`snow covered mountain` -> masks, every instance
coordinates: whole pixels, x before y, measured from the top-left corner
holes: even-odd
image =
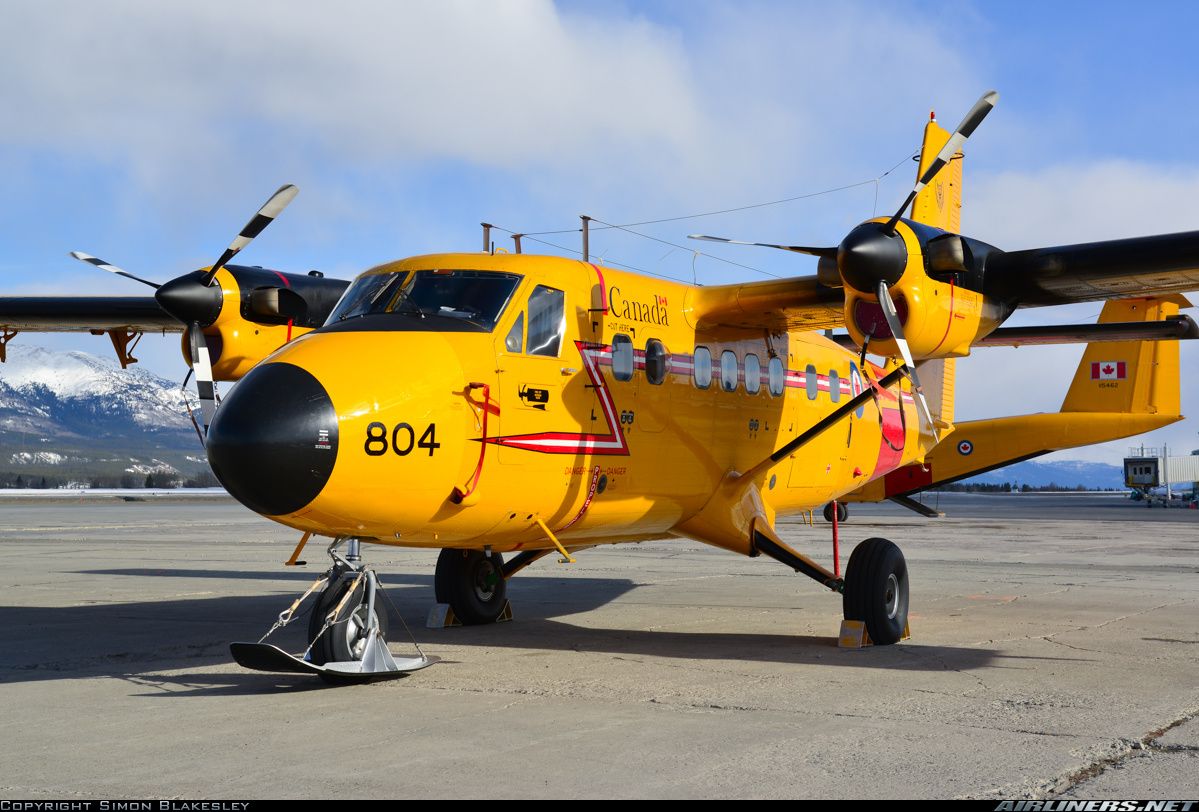
[[[207,469],[204,452],[187,413],[186,402],[197,408],[194,392],[185,395],[178,384],[135,366],[123,371],[115,362],[80,352],[57,352],[15,342],[8,347],[8,361],[0,366],[0,471],[129,473],[144,476],[152,472],[191,474]]]
[[[1044,487],[1053,484],[1065,489],[1071,489],[1081,486],[1089,489],[1124,488],[1122,465],[1066,460],[1053,462],[1027,461],[1018,463],[969,478],[964,482],[973,483],[998,484],[1009,483],[1026,484],[1032,487]]]

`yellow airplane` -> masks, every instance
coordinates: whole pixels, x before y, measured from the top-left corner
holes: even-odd
[[[463,624],[493,623],[507,612],[506,582],[525,566],[556,550],[566,562],[584,547],[673,536],[693,539],[740,554],[774,558],[842,596],[845,619],[861,623],[874,644],[896,643],[907,629],[908,581],[903,553],[887,539],[870,538],[855,546],[843,574],[835,551],[832,569],[793,549],[775,533],[776,518],[840,500],[901,499],[923,488],[1043,452],[1136,434],[1179,420],[1178,339],[1197,337],[1180,292],[1199,287],[1199,232],[1007,252],[958,233],[962,144],[996,102],[989,92],[951,135],[932,120],[926,128],[916,188],[893,217],[865,221],[834,248],[765,244],[820,257],[816,276],[699,287],[565,258],[488,252],[417,256],[371,268],[351,283],[226,266],[228,259],[159,288],[159,321],[122,319],[101,302],[77,307],[72,321],[53,300],[0,300],[0,326],[15,329],[96,329],[186,329],[185,355],[201,381],[242,379],[216,410],[204,439],[213,470],[232,496],[262,515],[304,533],[300,548],[313,535],[330,539],[334,566],[306,594],[321,590],[309,627],[310,651],[296,658],[265,644],[234,644],[235,658],[252,668],[314,672],[333,680],[383,676],[422,667],[429,659],[395,662],[382,643],[387,613],[375,609],[375,575],[361,563],[361,542],[437,549],[436,598]],[[953,361],[979,345],[1089,342],[1061,413],[953,423]],[[1019,307],[1110,299],[1098,324],[1026,328],[1000,326]],[[236,253],[282,208],[274,197],[229,249]],[[849,349],[819,331],[847,327]],[[290,622],[299,600],[275,624]]]

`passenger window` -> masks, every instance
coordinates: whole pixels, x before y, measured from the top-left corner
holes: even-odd
[[[656,339],[647,340],[645,355],[645,366],[646,378],[650,384],[659,385],[665,380],[669,367],[669,356],[662,342]]]
[[[509,352],[520,353],[523,349],[524,325],[524,315],[523,310],[518,316],[507,336],[505,340],[505,347]]]
[[[779,396],[783,394],[785,386],[785,371],[781,359],[777,356],[771,358],[768,364],[768,389],[771,396]]]
[[[697,388],[702,389],[706,389],[710,386],[712,378],[712,359],[710,350],[706,347],[698,346],[695,350],[693,361],[693,379]]]
[[[761,371],[760,362],[756,354],[746,354],[744,361],[745,387],[747,393],[751,394],[756,394],[760,391],[761,379]]]
[[[737,358],[734,352],[727,350],[722,353],[721,360],[721,383],[724,390],[730,392],[736,391],[738,383],[738,363]]]
[[[808,364],[805,370],[805,388],[807,396],[809,400],[815,400],[818,395],[818,375],[814,365]]]
[[[612,365],[614,378],[619,381],[630,381],[633,375],[634,363],[634,353],[632,341],[627,335],[619,334],[613,337]]]
[[[835,403],[839,401],[841,393],[840,378],[837,370],[830,370],[828,378],[828,384],[831,401]]]
[[[530,296],[528,308],[529,317],[528,340],[528,354],[556,357],[559,355],[561,341],[565,331],[565,318],[564,295],[562,291],[544,286],[537,286]]]

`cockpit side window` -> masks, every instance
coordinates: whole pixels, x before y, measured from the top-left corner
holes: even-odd
[[[529,317],[527,354],[555,357],[559,355],[561,342],[565,332],[565,297],[563,291],[539,285],[530,293],[528,308]]]
[[[523,348],[524,330],[524,312],[522,311],[518,316],[516,320],[505,339],[505,347],[509,352],[518,353],[522,352]]]

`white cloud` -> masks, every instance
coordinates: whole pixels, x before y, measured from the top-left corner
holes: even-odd
[[[1199,229],[1199,167],[1162,165],[1122,159],[1109,159],[1079,164],[1052,165],[1032,171],[1009,171],[967,180],[962,223],[968,233],[1007,250],[1141,236]]]
[[[363,252],[376,258],[442,244],[471,248],[451,219],[492,219],[521,228],[569,226],[582,210],[619,221],[719,208],[825,188],[880,172],[917,144],[922,121],[933,106],[948,127],[990,83],[986,54],[961,37],[962,15],[912,15],[904,8],[853,4],[694,4],[682,12],[686,24],[657,22],[614,6],[581,5],[567,13],[546,0],[418,3],[212,2],[183,4],[118,0],[3,6],[0,99],[8,124],[0,132],[6,166],[39,160],[113,169],[120,182],[87,192],[122,214],[112,232],[55,248],[55,263],[72,247],[94,252],[155,279],[209,261],[271,188],[292,179],[306,189],[301,201],[255,250],[258,263],[290,240],[306,266],[351,273]],[[1112,159],[996,173],[966,173],[966,232],[1008,249],[1189,229],[1199,222],[1199,168]],[[986,351],[962,364],[959,415],[975,417],[1057,409],[1081,349]],[[756,239],[831,242],[872,211],[870,188],[843,195],[704,222],[704,230]],[[981,164],[1003,151],[1053,156],[1055,127],[1021,118],[1003,103],[970,143]],[[615,259],[689,277],[691,259],[683,252],[657,264],[667,248],[618,241],[609,233],[599,246]],[[792,257],[712,249],[736,261],[782,273],[810,273],[812,264]],[[1093,318],[1099,306],[1021,313],[1013,324]],[[905,165],[879,196],[882,211],[900,200],[913,172]],[[749,274],[706,262],[700,279],[723,282]],[[191,217],[215,210],[226,214],[201,240]],[[164,233],[179,242],[139,256],[143,235]],[[361,188],[372,188],[388,209],[362,216]],[[1186,409],[1199,408],[1199,382],[1184,375]],[[655,232],[677,242],[692,228],[686,223]],[[413,177],[443,168],[446,174],[422,186]],[[428,187],[462,204],[449,213]],[[42,257],[28,257],[26,267],[58,267]],[[1195,370],[1194,353],[1186,349],[1183,369]],[[3,206],[29,205],[20,194]]]
[[[676,204],[703,195],[715,202],[752,201],[759,194],[855,176],[915,144],[915,122],[938,100],[964,109],[982,88],[950,37],[880,7],[697,5],[687,31],[609,8],[565,13],[546,0],[417,3],[357,2],[335,7],[315,2],[284,2],[171,4],[127,0],[102,5],[82,2],[5,8],[6,29],[13,32],[0,56],[5,82],[0,98],[16,125],[0,131],[0,143],[83,156],[123,167],[145,188],[201,187],[207,174],[216,189],[259,162],[300,168],[319,159],[336,173],[446,161],[505,173],[545,197],[570,197],[575,189],[630,205],[629,195]],[[932,81],[889,84],[881,93],[878,77],[897,69]]]

